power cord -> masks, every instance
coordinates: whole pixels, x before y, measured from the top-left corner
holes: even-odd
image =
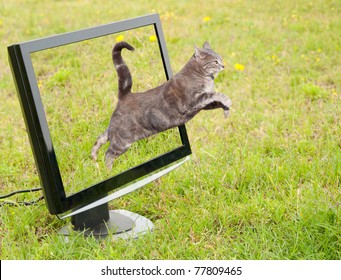
[[[35,204],[45,198],[42,195],[40,198],[27,202],[23,201],[19,202],[5,201],[1,203],[0,202],[0,207],[2,207],[4,205],[10,205],[15,206],[22,205],[27,206]],[[21,190],[15,191],[5,195],[0,196],[0,199],[4,199],[12,196],[17,194],[31,192],[35,192],[40,191],[43,189],[41,188],[35,188],[33,189],[25,190]]]

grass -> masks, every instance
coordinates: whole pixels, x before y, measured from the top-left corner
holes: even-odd
[[[133,53],[124,52],[127,62],[131,66],[132,76],[137,77],[132,90],[136,92],[157,86],[166,80],[157,42],[151,42],[150,38],[155,32],[152,26],[116,35],[91,40],[33,54],[33,64],[35,69],[44,107],[46,112],[51,134],[59,163],[63,180],[68,192],[74,192],[103,180],[110,175],[116,174],[142,163],[181,144],[181,140],[175,129],[160,134],[137,143],[126,153],[118,158],[113,171],[107,172],[104,160],[104,146],[99,152],[99,167],[95,165],[89,155],[92,147],[97,137],[106,130],[114,107],[117,102],[117,77],[112,63],[111,52],[113,43],[121,37],[133,44],[137,50]],[[142,74],[137,71],[141,68],[148,68]]]
[[[340,179],[341,162],[340,141],[341,38],[340,1],[225,1],[219,0],[202,2],[198,7],[197,1],[142,1],[138,3],[85,1],[0,1],[0,87],[1,91],[0,116],[0,189],[2,194],[21,189],[29,189],[39,186],[39,182],[19,105],[7,60],[6,45],[155,12],[160,13],[170,59],[174,72],[179,71],[193,53],[193,44],[201,45],[206,39],[224,59],[227,69],[216,78],[216,89],[227,94],[234,104],[229,119],[224,119],[221,111],[202,112],[187,124],[193,154],[190,161],[172,173],[132,194],[111,202],[110,208],[122,208],[142,214],[154,222],[156,231],[137,240],[122,241],[111,238],[99,241],[75,233],[66,245],[57,233],[58,229],[67,223],[49,214],[43,202],[31,207],[1,206],[1,259],[340,259],[341,246]],[[79,50],[71,50],[54,58],[47,52],[40,69],[40,86],[48,105],[48,98],[60,102],[64,100],[52,98],[61,90],[75,99],[70,110],[54,110],[51,102],[50,121],[61,125],[52,133],[56,140],[80,139],[79,153],[73,162],[62,151],[58,157],[59,162],[64,162],[65,172],[74,172],[67,163],[77,163],[91,146],[94,137],[101,131],[115,95],[114,90],[115,76],[109,59],[104,56],[94,64],[83,84],[73,83],[83,70],[82,65],[110,49],[113,42],[96,46],[85,45]],[[126,59],[133,72],[135,91],[155,86],[164,78],[153,58],[155,43],[149,41],[151,31],[123,34],[138,50]],[[141,141],[132,152],[147,155],[146,146]],[[38,194],[26,194],[11,199],[17,201],[35,199]],[[98,81],[91,90],[85,87],[90,82]],[[77,115],[94,116],[76,121]],[[64,60],[70,64],[56,70],[56,65],[62,65]],[[83,171],[77,178],[88,180]],[[67,127],[73,127],[69,135],[65,132]],[[133,157],[127,155],[122,164]],[[60,149],[69,148],[60,142]],[[68,119],[71,126],[63,126]],[[89,108],[83,105],[88,100]]]

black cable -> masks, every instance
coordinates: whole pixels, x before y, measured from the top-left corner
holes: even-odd
[[[0,207],[2,207],[4,205],[20,206],[21,205],[27,206],[32,205],[44,199],[44,196],[39,197],[41,198],[27,202],[23,201],[19,202],[5,201],[1,203],[0,202]],[[0,199],[3,199],[17,194],[31,192],[41,191],[43,189],[41,188],[35,188],[33,189],[25,190],[21,190],[15,191],[5,195],[0,196]]]
[[[42,188],[33,188],[35,189],[25,190],[21,190],[15,191],[5,195],[0,196],[0,199],[2,199],[12,196],[16,194],[30,192],[34,192],[42,190]]]

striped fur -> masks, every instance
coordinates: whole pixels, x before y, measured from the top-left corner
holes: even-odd
[[[92,149],[91,154],[92,158],[96,161],[98,149],[109,140],[110,144],[105,154],[106,166],[111,169],[115,158],[122,154],[136,141],[180,125],[184,124],[192,118],[200,111],[220,108],[224,110],[225,116],[228,115],[231,102],[229,98],[223,94],[214,91],[214,75],[221,71],[224,67],[221,57],[213,51],[208,43],[205,43],[203,48],[195,48],[195,53],[179,73],[178,73],[169,80],[157,87],[144,92],[136,93],[131,93],[132,83],[132,79],[131,74],[121,55],[121,51],[125,48],[131,51],[135,49],[126,42],[119,42],[114,47],[112,53],[113,60],[118,76],[119,87],[118,94],[118,103],[111,117],[108,128],[98,137]]]

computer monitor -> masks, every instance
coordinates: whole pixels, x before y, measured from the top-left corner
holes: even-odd
[[[117,230],[117,234],[129,231],[141,217],[123,211],[112,216],[108,207],[109,201],[135,190],[169,172],[187,160],[191,152],[186,130],[184,125],[171,129],[135,143],[128,151],[116,160],[112,170],[106,169],[104,162],[104,148],[99,154],[98,161],[94,162],[90,156],[91,149],[98,135],[106,129],[117,100],[117,76],[111,58],[111,50],[116,41],[125,40],[135,47],[136,52],[123,51],[122,55],[131,71],[134,83],[133,92],[142,91],[154,87],[173,76],[159,15],[152,14],[136,18],[20,43],[8,46],[9,61],[21,106],[47,207],[50,213],[62,218],[71,217],[74,228],[80,230],[87,230],[91,234],[98,230],[100,236],[107,228],[112,219],[122,220],[122,228]],[[127,226],[123,215],[131,216]],[[112,225],[121,228],[114,220]],[[148,219],[147,224],[152,227]]]

